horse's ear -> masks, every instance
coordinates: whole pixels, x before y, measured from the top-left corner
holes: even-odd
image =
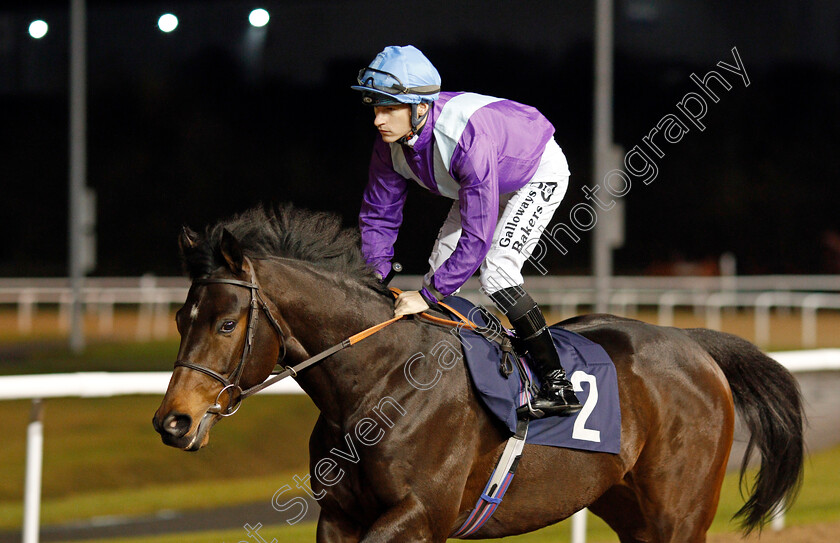
[[[187,226],[183,226],[183,227],[178,239],[179,248],[182,256],[186,256],[190,252],[197,248],[200,242],[200,235]]]
[[[227,229],[223,229],[220,247],[221,253],[227,264],[231,272],[235,274],[242,272],[244,259],[241,247],[239,242]]]

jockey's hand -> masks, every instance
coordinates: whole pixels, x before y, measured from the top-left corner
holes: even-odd
[[[419,291],[403,291],[398,296],[395,302],[395,316],[397,317],[405,315],[409,315],[423,312],[429,309],[429,305],[426,300]]]

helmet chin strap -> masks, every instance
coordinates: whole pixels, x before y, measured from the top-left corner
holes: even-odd
[[[412,139],[419,135],[425,125],[421,125],[428,115],[432,107],[427,108],[425,113],[421,116],[417,115],[418,108],[418,104],[410,104],[411,108],[411,130],[403,136],[397,140],[397,143],[410,145]]]

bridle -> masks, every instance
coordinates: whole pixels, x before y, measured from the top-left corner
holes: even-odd
[[[360,341],[403,318],[403,316],[395,317],[370,327],[293,366],[284,366],[283,362],[287,353],[287,344],[286,335],[262,295],[253,264],[248,257],[243,257],[250,274],[250,281],[222,278],[201,277],[193,280],[191,285],[225,284],[249,289],[250,300],[245,343],[240,360],[235,369],[227,377],[211,369],[184,359],[178,359],[173,366],[197,371],[221,383],[222,387],[213,404],[206,410],[201,423],[205,425],[214,414],[226,418],[236,413],[241,405],[242,400],[289,376],[296,378],[299,372]],[[261,383],[244,390],[239,386],[246,362],[253,348],[255,329],[261,309],[278,336],[279,352],[275,367],[279,366],[283,369]],[[423,319],[448,326],[466,327],[475,330],[478,326],[449,306],[442,302],[438,303],[458,317],[460,322],[438,318],[424,313],[418,314]],[[230,400],[224,410],[219,402],[225,391],[229,391]],[[400,293],[398,289],[392,289],[395,294]]]
[[[187,360],[180,359],[175,362],[175,368],[182,367],[197,371],[206,375],[221,383],[223,387],[218,394],[214,403],[206,412],[226,417],[233,415],[238,409],[241,404],[241,400],[257,391],[253,387],[243,391],[239,384],[244,369],[245,363],[252,350],[256,324],[260,310],[264,312],[269,322],[277,333],[280,349],[276,365],[281,365],[286,355],[286,337],[279,323],[262,297],[253,266],[249,259],[245,258],[250,270],[250,282],[241,280],[221,278],[197,278],[192,281],[193,285],[226,284],[247,288],[250,292],[250,306],[247,323],[246,340],[239,363],[227,378],[212,369],[191,362]],[[219,402],[223,394],[230,389],[230,399],[227,408],[223,410]],[[239,395],[234,405],[234,395],[238,389]],[[297,375],[293,370],[290,374]]]
[[[287,353],[286,346],[286,336],[261,294],[254,267],[249,259],[244,257],[250,271],[250,282],[233,279],[203,277],[192,280],[193,285],[220,284],[227,284],[249,289],[251,298],[247,325],[246,340],[239,363],[227,378],[216,371],[181,358],[175,362],[175,368],[181,367],[202,373],[221,383],[223,387],[217,395],[215,402],[205,412],[205,419],[210,415],[218,415],[226,418],[236,413],[244,399],[289,376],[296,378],[299,372],[364,339],[402,318],[402,316],[393,318],[373,326],[348,338],[337,344],[293,366],[284,366],[283,362]],[[244,390],[239,385],[246,361],[252,349],[254,332],[260,309],[264,312],[277,334],[281,349],[276,364],[282,367],[281,371],[259,384]],[[230,390],[230,400],[226,408],[222,409],[220,399],[226,390]],[[234,394],[239,393],[234,405]]]

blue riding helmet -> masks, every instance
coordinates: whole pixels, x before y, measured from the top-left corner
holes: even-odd
[[[439,97],[441,79],[439,73],[429,60],[415,46],[407,46],[389,46],[377,55],[370,65],[360,70],[356,80],[358,84],[350,87],[363,93],[362,99],[365,104],[376,106],[401,103],[408,104],[431,103]]]

